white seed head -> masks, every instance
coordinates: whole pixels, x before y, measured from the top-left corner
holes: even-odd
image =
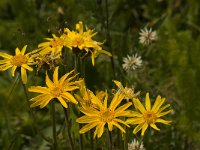
[[[139,56],[136,54],[131,56],[127,55],[128,56],[123,58],[123,62],[124,62],[122,66],[125,71],[129,71],[134,70],[142,65],[142,63],[141,56]]]
[[[139,34],[140,34],[139,40],[141,44],[148,45],[152,42],[156,40],[157,40],[158,36],[157,38],[157,32],[156,31],[152,31],[152,28],[149,29],[149,30],[145,27],[143,30],[142,28]]]

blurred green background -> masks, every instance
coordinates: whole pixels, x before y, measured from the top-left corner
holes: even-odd
[[[89,88],[95,90],[102,89],[102,90],[114,87],[112,80],[116,79],[120,81],[125,85],[134,85],[136,90],[141,92],[142,98],[148,91],[153,99],[159,94],[166,98],[168,102],[172,104],[174,112],[169,118],[174,121],[171,126],[164,126],[160,125],[161,132],[148,132],[144,139],[144,145],[147,150],[189,150],[200,149],[200,53],[200,1],[196,0],[91,0],[4,0],[0,0],[0,50],[8,53],[13,54],[16,47],[22,48],[26,43],[28,46],[28,50],[36,49],[38,44],[44,41],[44,37],[51,37],[52,33],[59,35],[59,31],[65,27],[73,29],[77,22],[81,21],[90,28],[93,28],[99,33],[95,38],[100,41],[107,40],[104,44],[104,49],[113,53],[114,69],[116,73],[113,73],[111,62],[109,58],[101,56],[97,57],[95,67],[92,66],[90,59],[86,63],[86,80]],[[28,113],[23,89],[20,83],[15,84],[16,78],[12,78],[9,71],[0,72],[0,149],[31,150],[37,149],[44,150],[49,148],[47,143],[33,132],[32,120]],[[127,74],[122,69],[122,58],[135,52],[142,56],[143,66],[135,71],[131,74]],[[149,46],[143,46],[138,43],[139,31],[146,26],[151,27],[158,32],[158,41]],[[37,109],[38,122],[44,133],[48,135],[51,129],[48,107],[42,110]],[[30,74],[28,86],[41,83],[42,78]],[[58,110],[58,126],[62,124],[63,115]],[[66,145],[63,144],[61,139],[61,149],[66,149]],[[133,135],[130,135],[129,142],[133,139]],[[73,63],[68,61],[69,65]]]

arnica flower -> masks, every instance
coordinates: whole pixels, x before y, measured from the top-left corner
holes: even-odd
[[[59,67],[56,67],[53,76],[53,81],[50,80],[48,75],[46,72],[46,83],[47,87],[36,86],[32,86],[28,89],[30,93],[31,92],[41,93],[41,94],[31,99],[30,101],[32,101],[31,107],[41,106],[39,107],[42,108],[46,106],[51,100],[55,100],[56,99],[61,103],[63,107],[67,108],[68,106],[66,102],[71,102],[76,104],[78,103],[77,101],[72,94],[69,93],[72,91],[79,88],[74,84],[76,83],[70,80],[72,80],[77,76],[75,75],[69,77],[69,75],[72,75],[73,71],[69,72],[64,75],[58,80],[58,71]]]
[[[27,82],[27,74],[26,70],[33,71],[33,67],[32,69],[29,65],[34,65],[34,59],[31,55],[31,53],[29,53],[25,54],[25,53],[27,46],[26,44],[22,49],[20,53],[19,47],[15,49],[15,55],[13,56],[6,53],[4,53],[0,52],[0,56],[4,58],[3,60],[0,60],[0,71],[4,71],[12,67],[12,76],[16,75],[15,74],[16,69],[19,67],[21,67],[21,76],[23,84],[26,84]]]
[[[133,99],[134,107],[135,105],[136,110],[139,110],[139,112],[132,112],[132,114],[133,118],[127,119],[126,123],[131,124],[139,124],[134,128],[133,133],[135,134],[141,130],[141,135],[144,136],[144,134],[149,125],[154,129],[156,130],[160,130],[156,125],[155,123],[171,124],[171,121],[167,121],[160,118],[172,112],[173,110],[170,109],[170,110],[163,112],[166,108],[170,107],[170,103],[164,106],[162,106],[163,102],[164,104],[165,98],[161,98],[160,96],[157,96],[156,100],[152,108],[151,107],[151,102],[149,97],[149,93],[146,94],[145,103],[145,107],[142,105],[139,99]]]
[[[86,54],[91,54],[92,62],[93,66],[94,64],[94,60],[97,55],[101,53],[103,53],[110,56],[112,55],[108,52],[102,49],[100,45],[104,44],[100,42],[98,42],[92,39],[93,36],[97,34],[98,33],[93,31],[95,30],[88,29],[86,26],[86,30],[85,32],[83,28],[83,24],[81,21],[77,24],[76,25],[76,31],[71,31],[67,28],[64,29],[64,34],[62,35],[65,40],[65,46],[71,49],[75,50],[75,52],[83,52]]]
[[[136,54],[131,56],[127,55],[127,57],[123,57],[123,62],[124,62],[122,66],[125,71],[132,71],[141,66],[142,64],[141,56],[139,56]]]
[[[140,144],[137,140],[134,139],[130,144],[128,142],[128,150],[145,150],[144,145],[143,147],[143,143]]]
[[[97,136],[99,138],[101,137],[104,131],[104,127],[107,123],[108,127],[108,130],[111,131],[113,130],[113,126],[115,126],[121,130],[121,132],[125,133],[125,130],[119,123],[123,124],[127,126],[129,125],[124,121],[118,118],[118,117],[122,116],[126,116],[130,115],[130,112],[125,110],[130,106],[131,106],[131,102],[129,102],[119,107],[118,107],[122,100],[123,100],[124,96],[123,94],[117,93],[114,96],[111,102],[109,107],[107,107],[108,94],[106,92],[106,95],[103,101],[103,102],[96,96],[92,93],[91,92],[91,97],[92,101],[96,101],[95,102],[98,106],[98,108],[88,107],[83,108],[79,108],[82,113],[85,114],[85,115],[81,117],[76,120],[79,123],[84,123],[88,124],[84,126],[80,129],[79,133],[82,134],[90,130],[95,127],[96,127],[95,131],[94,132],[94,138]]]
[[[148,45],[152,42],[156,40],[157,40],[157,35],[156,31],[152,31],[151,27],[149,30],[145,27],[145,28],[140,30],[142,31],[138,34],[140,34],[139,40],[141,44]]]
[[[118,92],[122,93],[123,95],[124,93],[125,99],[129,100],[130,99],[136,98],[140,93],[140,92],[135,93],[134,90],[134,88],[123,87],[123,85],[121,84],[122,83],[116,80],[113,80],[113,81],[118,88],[119,88]]]
[[[39,51],[40,55],[49,54],[53,53],[58,54],[58,52],[61,56],[62,52],[62,49],[64,45],[64,40],[61,35],[61,37],[57,37],[54,33],[53,36],[52,34],[53,38],[44,38],[49,41],[41,43],[38,45],[38,47],[40,51],[40,53]]]
[[[80,94],[75,94],[75,97],[78,101],[81,107],[86,108],[84,107],[89,107],[98,108],[98,104],[91,98],[91,94],[93,94],[93,92],[86,88],[85,82],[84,79],[80,79],[79,81],[76,81],[76,84],[79,88]],[[106,96],[106,92],[102,91],[100,91],[96,93],[96,97],[100,99],[100,100],[104,100],[102,99]]]

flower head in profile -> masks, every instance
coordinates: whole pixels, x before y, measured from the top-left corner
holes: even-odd
[[[142,65],[142,63],[141,56],[139,56],[136,54],[131,56],[127,55],[127,57],[123,57],[123,62],[124,62],[122,66],[125,71],[130,71],[134,70]]]
[[[118,107],[122,100],[123,100],[124,96],[123,94],[117,93],[114,96],[111,102],[109,108],[107,105],[108,96],[107,92],[106,94],[103,101],[96,96],[92,93],[91,94],[91,99],[97,104],[98,108],[88,107],[83,108],[79,108],[82,113],[85,114],[85,115],[81,117],[76,120],[79,123],[84,123],[88,124],[84,126],[80,129],[79,133],[82,134],[90,130],[95,127],[96,127],[95,131],[94,132],[94,137],[98,136],[96,137],[100,138],[101,137],[104,131],[104,127],[107,123],[108,127],[108,130],[111,131],[113,130],[113,126],[115,126],[121,130],[121,132],[125,133],[125,130],[119,123],[123,124],[127,126],[129,126],[124,121],[118,118],[118,117],[122,116],[126,116],[130,115],[130,112],[126,110],[130,105],[131,107],[131,102],[129,102],[119,107]]]
[[[145,150],[144,145],[143,147],[143,143],[140,144],[137,140],[134,139],[130,144],[128,142],[128,150]]]
[[[32,65],[34,65],[34,59],[31,55],[31,53],[29,53],[25,54],[25,53],[27,46],[26,44],[22,49],[20,52],[19,48],[16,48],[15,51],[15,55],[13,56],[6,53],[4,53],[0,52],[0,56],[4,58],[3,60],[0,60],[0,71],[4,71],[10,68],[12,68],[12,76],[16,75],[15,74],[16,69],[20,67],[21,69],[21,76],[23,84],[26,84],[27,82],[27,74],[26,70],[33,71],[33,68],[29,66]]]
[[[66,102],[71,102],[77,104],[78,102],[70,92],[73,91],[78,88],[72,80],[76,77],[76,75],[72,75],[73,71],[69,72],[64,75],[59,79],[58,78],[58,71],[59,67],[56,67],[53,76],[53,81],[50,80],[48,75],[46,72],[46,83],[47,87],[37,86],[32,86],[28,89],[30,93],[31,92],[34,92],[39,93],[41,94],[31,99],[30,101],[32,101],[31,107],[41,106],[39,107],[42,108],[46,106],[50,101],[56,99],[61,103],[63,107],[67,108],[68,106]]]
[[[136,124],[138,125],[134,128],[133,133],[135,134],[141,130],[141,134],[143,137],[146,130],[148,127],[149,126],[156,130],[160,130],[156,125],[156,123],[170,124],[172,122],[160,118],[172,112],[174,110],[163,111],[167,108],[170,107],[170,103],[164,106],[161,105],[165,102],[165,98],[161,98],[160,96],[157,96],[156,100],[152,108],[151,106],[151,102],[149,97],[149,93],[146,94],[145,103],[145,108],[142,104],[139,99],[133,99],[134,107],[135,105],[136,110],[140,110],[136,112],[132,112],[132,114],[133,118],[127,119],[126,123],[131,124]]]
[[[64,29],[64,34],[61,36],[63,37],[65,41],[64,45],[69,48],[74,50],[75,53],[79,53],[81,52],[85,53],[85,57],[87,53],[88,54],[91,54],[92,64],[94,65],[95,62],[94,61],[95,57],[99,55],[101,53],[105,54],[109,56],[111,56],[112,55],[108,52],[102,49],[101,45],[103,44],[102,42],[98,42],[92,39],[92,37],[96,35],[98,33],[93,31],[95,30],[92,30],[86,27],[86,31],[84,31],[83,23],[80,20],[80,22],[76,24],[76,30],[74,31],[72,31],[67,28]]]
[[[138,34],[140,34],[139,40],[141,44],[148,45],[154,41],[157,40],[157,35],[156,31],[152,31],[152,28],[149,29],[149,30],[145,27],[145,28],[140,30],[142,31]]]
[[[122,83],[116,80],[113,80],[113,81],[118,88],[120,89],[117,91],[125,95],[125,99],[129,100],[130,99],[136,98],[140,93],[140,92],[135,93],[134,90],[134,88],[123,87],[123,85],[121,84]]]

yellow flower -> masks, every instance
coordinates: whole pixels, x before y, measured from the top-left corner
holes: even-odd
[[[47,87],[35,86],[31,86],[28,90],[31,92],[41,93],[41,94],[31,99],[30,101],[32,101],[31,107],[41,106],[39,107],[42,108],[46,106],[51,100],[56,99],[66,108],[68,107],[67,103],[65,102],[71,102],[76,104],[78,103],[72,94],[69,92],[79,88],[75,85],[75,82],[70,81],[76,77],[76,75],[72,75],[74,76],[68,78],[68,76],[72,74],[74,72],[72,71],[63,75],[58,81],[58,71],[59,67],[56,67],[53,76],[53,81],[50,80],[48,75],[46,72],[46,83]]]
[[[10,54],[0,52],[0,56],[4,58],[4,60],[0,60],[0,71],[4,71],[12,67],[12,76],[16,75],[15,74],[15,70],[16,72],[17,67],[21,67],[21,75],[22,81],[25,85],[27,82],[27,75],[26,70],[33,71],[33,67],[32,69],[29,65],[34,65],[34,59],[31,55],[31,53],[29,53],[25,54],[25,53],[27,46],[26,44],[22,49],[20,53],[19,47],[15,49],[15,56],[9,55]]]
[[[129,125],[124,121],[118,118],[118,117],[123,116],[128,116],[130,112],[125,110],[130,106],[131,106],[131,102],[129,102],[119,107],[118,107],[124,97],[124,95],[117,93],[114,96],[111,102],[109,107],[107,107],[108,94],[106,93],[105,97],[103,101],[103,102],[96,96],[92,93],[90,94],[92,101],[94,101],[95,102],[98,107],[98,108],[91,107],[79,108],[82,113],[85,114],[85,115],[81,117],[76,120],[79,123],[88,123],[80,129],[79,133],[82,134],[90,130],[95,127],[96,127],[95,131],[94,132],[94,137],[98,136],[96,137],[100,138],[101,137],[104,131],[104,127],[107,123],[108,127],[108,130],[111,131],[113,130],[113,126],[115,126],[120,129],[124,134],[125,132],[124,128],[119,124],[119,123],[123,124],[127,126]]]
[[[58,37],[54,34],[52,34],[53,38],[44,38],[49,41],[48,42],[44,42],[39,44],[38,47],[40,51],[39,53],[42,55],[51,53],[55,53],[58,54],[58,52],[61,56],[62,52],[62,49],[64,45],[64,40],[61,35],[61,37]]]
[[[134,93],[134,88],[123,87],[123,85],[121,84],[122,83],[116,80],[113,80],[113,81],[119,89],[118,92],[119,92],[125,95],[125,99],[129,100],[130,99],[136,98],[140,93],[141,92]]]
[[[171,122],[172,121],[167,121],[160,118],[165,115],[166,115],[174,110],[170,110],[163,112],[163,111],[171,105],[169,104],[161,107],[165,100],[165,98],[161,98],[160,96],[157,96],[156,100],[152,108],[151,109],[151,104],[149,96],[149,93],[146,94],[145,103],[145,107],[142,105],[139,99],[135,99],[134,97],[133,101],[135,108],[139,110],[139,112],[133,112],[132,114],[133,118],[127,119],[126,123],[131,124],[139,124],[134,128],[133,133],[135,134],[141,130],[141,135],[143,136],[145,132],[149,125],[156,130],[161,130],[154,124],[157,123],[170,124]]]
[[[86,26],[86,30],[85,32],[83,28],[83,24],[81,21],[77,24],[76,25],[76,31],[71,31],[67,28],[64,29],[64,34],[62,36],[65,41],[65,46],[71,49],[74,48],[78,48],[78,51],[77,49],[75,50],[79,52],[79,50],[85,52],[86,54],[90,53],[91,55],[92,63],[94,66],[94,61],[95,57],[96,57],[101,53],[103,53],[109,56],[111,56],[112,55],[108,52],[102,49],[100,45],[104,44],[100,42],[98,42],[92,39],[93,36],[97,34],[98,33],[93,31],[95,30],[88,29]]]
[[[65,40],[65,46],[69,47],[71,50],[74,46],[74,48],[79,48],[79,50],[83,50],[84,49],[87,53],[89,50],[89,48],[94,47],[94,46],[96,43],[96,41],[93,41],[92,38],[93,36],[97,34],[97,33],[92,30],[91,30],[87,28],[86,27],[86,31],[83,31],[83,23],[81,21],[77,24],[76,25],[76,30],[78,31],[71,31],[67,28],[64,29],[65,34],[63,34],[63,36]]]

